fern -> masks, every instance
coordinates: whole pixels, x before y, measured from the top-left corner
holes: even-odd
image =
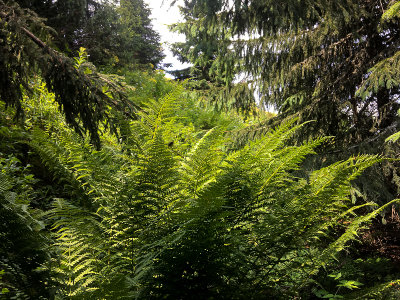
[[[391,5],[385,12],[382,16],[382,21],[387,21],[392,19],[400,15],[400,2],[398,1],[393,1],[392,0]]]
[[[54,201],[54,208],[49,212],[55,220],[52,229],[55,233],[55,245],[58,251],[58,255],[55,261],[53,262],[54,266],[50,268],[54,273],[54,278],[59,284],[61,288],[58,291],[58,295],[70,298],[81,298],[82,295],[89,294],[97,289],[96,284],[99,280],[99,270],[104,262],[101,259],[104,250],[100,247],[102,235],[94,215],[68,204],[61,200]]]
[[[2,275],[0,279],[0,291],[7,291],[5,292],[0,292],[0,298],[6,297],[8,299],[29,299],[38,298],[49,294],[43,283],[47,274],[39,269],[41,263],[47,262],[48,257],[46,251],[47,241],[43,232],[44,224],[42,220],[40,211],[33,209],[29,206],[32,193],[32,183],[34,180],[27,167],[23,167],[18,159],[11,155],[8,157],[0,157],[0,267]]]
[[[172,291],[173,280],[184,283],[178,279],[191,270],[191,276],[205,272],[210,276],[208,267],[220,274],[219,280],[228,275],[232,284],[238,284],[238,288],[250,292],[253,285],[257,282],[260,295],[271,289],[276,291],[269,295],[290,294],[294,291],[282,290],[281,285],[286,286],[298,287],[310,284],[312,275],[324,265],[332,263],[334,254],[340,252],[350,240],[356,238],[348,232],[356,232],[362,228],[362,224],[371,219],[378,211],[360,219],[354,219],[349,230],[331,244],[322,244],[314,241],[322,234],[329,235],[329,229],[338,225],[339,217],[344,218],[352,211],[346,209],[349,205],[350,183],[364,169],[379,160],[375,157],[352,158],[348,161],[336,164],[312,174],[308,182],[294,178],[290,173],[297,168],[306,155],[313,153],[313,148],[325,139],[295,147],[284,147],[284,141],[288,139],[294,131],[278,129],[266,137],[253,143],[241,150],[226,156],[214,154],[217,144],[212,131],[204,137],[183,160],[183,166],[180,170],[185,201],[187,208],[181,212],[180,222],[175,232],[170,234],[172,242],[160,254],[163,259],[157,260],[157,269],[168,273],[153,275],[160,280],[152,280],[154,286],[159,286],[151,291],[161,296],[167,293],[172,297],[179,297],[183,295]],[[224,290],[219,294],[211,289],[206,294],[202,291],[204,297],[232,297],[229,291],[228,282],[222,282],[220,288]],[[217,255],[214,261],[205,267],[200,266],[200,261],[207,261],[207,254],[202,254],[203,243],[202,239],[206,239],[210,255]],[[196,259],[188,263],[179,273],[166,271],[177,267],[177,255],[184,261],[188,255]],[[193,288],[199,293],[203,287],[193,279]],[[196,165],[196,157],[206,166],[204,171]],[[222,253],[230,257],[233,262],[224,262]],[[242,249],[241,254],[232,257],[234,249]],[[209,231],[212,228],[218,228],[219,237]],[[326,255],[331,249],[335,249],[331,255]],[[165,256],[167,252],[171,252],[171,257]],[[240,270],[232,272],[234,266]],[[172,239],[179,235],[179,240]],[[236,277],[238,282],[231,281]],[[241,276],[245,278],[239,283]],[[223,269],[231,271],[224,273]],[[253,273],[254,277],[247,275]]]
[[[350,294],[345,297],[345,299],[394,299],[399,298],[400,294],[398,290],[398,285],[400,284],[400,280],[393,280],[393,281],[382,283]]]
[[[335,265],[335,260],[372,218],[381,212],[386,206],[374,210],[365,216],[355,214],[373,206],[370,202],[354,205],[350,199],[352,181],[366,169],[383,158],[373,156],[357,156],[310,173],[304,179],[294,176],[307,156],[314,154],[314,149],[330,138],[323,138],[297,145],[288,146],[289,141],[303,125],[294,125],[297,120],[291,120],[235,151],[226,151],[227,138],[223,127],[214,128],[195,137],[190,132],[171,146],[170,140],[177,137],[177,129],[183,120],[176,116],[182,99],[177,91],[151,103],[139,114],[140,119],[131,123],[131,134],[128,139],[133,147],[128,151],[114,143],[98,152],[84,140],[67,131],[60,130],[53,136],[43,132],[34,136],[35,149],[48,161],[48,167],[79,193],[73,194],[84,198],[89,205],[82,206],[80,201],[70,196],[69,203],[60,199],[55,201],[51,212],[57,257],[49,267],[59,285],[58,294],[81,299],[101,297],[116,298],[188,298],[192,297],[228,299],[245,298],[251,299],[299,297],[314,284],[319,270]]]
[[[140,250],[154,240],[153,230],[159,230],[165,222],[166,213],[171,210],[177,198],[176,194],[177,174],[174,154],[163,139],[159,126],[168,121],[168,103],[171,96],[167,96],[160,108],[155,106],[147,111],[146,117],[152,125],[137,133],[136,139],[141,142],[134,156],[128,156],[105,147],[99,152],[85,145],[84,140],[74,139],[65,131],[66,135],[62,131],[60,137],[47,141],[41,140],[42,150],[47,145],[54,149],[54,165],[59,165],[65,172],[67,180],[78,185],[80,190],[84,191],[88,201],[95,204],[91,209],[98,208],[94,215],[61,200],[56,201],[51,215],[55,221],[53,230],[57,229],[55,246],[61,260],[49,268],[56,272],[55,278],[60,284],[62,294],[79,297],[88,297],[97,293],[101,295],[118,295],[118,285],[125,286],[126,281],[140,273],[140,267],[136,260],[141,255]],[[100,263],[99,257],[103,257],[102,262],[107,258],[107,264]],[[63,146],[59,149],[53,147],[61,142]],[[96,240],[95,235],[102,238]],[[107,292],[102,288],[108,287]],[[93,225],[86,224],[85,220]],[[139,134],[144,134],[145,139]]]

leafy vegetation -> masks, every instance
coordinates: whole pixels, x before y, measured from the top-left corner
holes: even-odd
[[[100,2],[72,1],[0,2],[1,85],[0,96],[0,299],[395,299],[399,297],[399,246],[397,239],[400,219],[397,212],[399,200],[395,198],[396,159],[398,155],[397,134],[384,141],[395,129],[392,111],[397,106],[398,70],[388,67],[398,61],[398,50],[388,42],[396,44],[398,1],[391,2],[385,14],[367,0],[358,6],[348,2],[305,4],[294,16],[289,13],[300,7],[294,2],[270,3],[237,0],[231,8],[223,1],[200,1],[186,1],[185,16],[197,30],[185,23],[174,27],[190,35],[187,43],[174,46],[184,61],[199,58],[189,79],[183,81],[167,79],[163,71],[147,68],[151,59],[131,48],[142,34],[149,34],[148,12],[142,1]],[[374,32],[383,39],[388,52],[359,67],[362,80],[348,82],[341,91],[335,83],[325,91],[328,78],[347,73],[370,43],[379,39]],[[345,128],[353,117],[340,103],[372,104],[384,91],[391,106],[390,112],[371,107],[366,114],[381,129],[370,135],[363,135],[370,127]],[[262,101],[256,104],[252,88],[247,81],[231,82],[236,74],[270,62],[287,58],[283,65],[252,75],[251,81],[262,82]],[[81,41],[78,35],[101,23],[114,24],[107,40],[95,48],[72,48]],[[296,55],[322,67],[304,70],[303,78],[294,70],[278,84],[273,79],[285,70],[297,67]],[[242,44],[257,58],[251,63],[251,57],[219,56],[233,44]],[[57,11],[72,4],[78,5],[45,22],[25,6],[35,9],[40,16],[45,16],[46,8]],[[281,108],[277,115],[265,112],[265,86],[270,86],[270,100]],[[115,44],[121,38],[121,61],[111,58],[107,43]],[[44,22],[60,31],[70,32],[52,42]],[[263,52],[259,61],[254,47],[276,44],[276,52]],[[359,34],[360,41],[348,44],[340,39],[350,31]],[[325,119],[311,120],[324,112],[320,105],[328,103],[334,108]],[[326,54],[316,58],[315,41],[323,41]],[[357,132],[370,139],[354,148]],[[223,59],[233,59],[223,73],[218,65]],[[118,74],[102,74],[89,62],[87,52],[101,70]],[[257,36],[237,40],[248,29]],[[338,124],[328,123],[346,114],[349,118]],[[63,23],[64,18],[76,17],[74,25]],[[75,57],[62,54],[76,49]],[[328,65],[332,67],[329,74],[321,71]],[[391,120],[386,127],[381,123],[386,117]],[[319,82],[303,83],[312,77]],[[332,45],[337,45],[336,53],[329,50]],[[337,126],[334,131],[324,130],[330,126]],[[303,85],[305,93],[295,90]],[[309,40],[309,48],[300,45]],[[227,48],[219,48],[223,40]],[[376,178],[389,172],[390,176]],[[312,114],[304,114],[306,107]]]
[[[150,20],[150,11],[143,0],[100,1],[96,0],[30,1],[24,0],[16,0],[21,7],[34,11],[39,17],[44,18],[44,23],[55,30],[57,34],[53,34],[54,44],[69,56],[74,55],[82,47],[86,48],[92,62],[98,66],[129,67],[146,64],[159,65],[164,57],[159,43],[160,37],[152,28]]]
[[[399,32],[398,1],[305,1],[224,1],[193,0],[184,2],[182,9],[184,21],[172,27],[187,37],[187,42],[175,44],[174,49],[180,56],[193,64],[193,74],[203,69],[213,81],[225,83],[211,89],[205,88],[211,99],[215,99],[215,90],[220,103],[233,107],[251,107],[251,102],[258,104],[258,109],[267,109],[274,107],[279,113],[276,117],[265,121],[242,132],[240,139],[244,145],[249,138],[264,135],[265,131],[287,119],[298,117],[302,122],[311,120],[315,121],[304,127],[294,138],[299,142],[309,138],[319,138],[323,136],[335,136],[335,142],[324,145],[323,149],[319,149],[318,158],[307,159],[306,164],[314,168],[324,167],[328,164],[362,153],[397,158],[398,144],[384,144],[386,139],[399,130],[398,121],[399,78],[398,65]],[[400,188],[397,171],[399,166],[396,161],[386,161],[382,167],[373,167],[356,181],[357,188],[366,198],[383,204],[398,196]],[[238,96],[237,82],[256,92],[256,98],[246,97],[244,91]]]
[[[397,73],[393,68],[390,73],[386,68],[385,77],[379,76],[380,80],[378,85],[374,75],[383,74],[382,65],[374,66],[387,58],[395,59],[394,52],[398,51],[398,21],[395,1],[308,1],[304,3],[297,1],[221,1],[194,0],[186,1],[183,10],[186,22],[176,26],[177,30],[188,36],[188,43],[176,45],[177,51],[184,57],[194,63],[195,68],[205,68],[210,75],[214,74],[228,85],[232,84],[235,76],[242,73],[247,74],[245,80],[259,89],[261,103],[274,106],[283,116],[296,113],[306,120],[314,119],[318,121],[309,129],[329,135],[341,136],[343,140],[348,139],[358,142],[370,135],[367,130],[386,128],[392,121],[398,108],[395,99],[398,94]],[[207,51],[203,49],[218,49],[218,51]],[[376,71],[369,76],[373,66]],[[359,94],[354,93],[360,88]]]

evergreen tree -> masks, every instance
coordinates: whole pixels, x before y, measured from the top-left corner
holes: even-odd
[[[122,29],[121,31],[124,37],[124,44],[122,48],[123,54],[121,55],[127,64],[129,62],[133,59],[143,64],[152,64],[155,66],[159,65],[164,56],[160,44],[160,35],[153,30],[150,17],[151,12],[143,0],[121,0],[118,10],[120,15],[121,21],[120,21]]]
[[[400,41],[399,19],[396,15],[397,1],[261,1],[257,0],[219,1],[194,0],[185,2],[185,7],[201,13],[202,17],[187,23],[186,27],[194,29],[190,33],[196,36],[196,28],[206,28],[213,43],[219,42],[217,55],[210,69],[218,69],[221,74],[240,74],[255,85],[260,93],[260,105],[273,106],[279,111],[277,117],[242,132],[239,144],[243,145],[245,140],[264,135],[267,129],[294,115],[303,120],[315,120],[296,136],[296,140],[323,135],[335,135],[335,142],[319,149],[320,157],[305,164],[312,169],[359,153],[382,154],[395,158],[399,150],[396,144],[384,144],[385,139],[398,130],[399,84],[398,52]],[[358,189],[370,200],[385,203],[396,197],[400,190],[397,162],[392,161],[373,168],[357,182]],[[227,79],[226,83],[229,87],[233,83]]]
[[[217,41],[214,36],[209,34],[209,28],[198,26],[195,23],[204,16],[199,12],[193,11],[193,7],[180,8],[181,14],[187,22],[185,23],[178,23],[171,26],[171,30],[180,34],[184,34],[186,38],[185,42],[172,43],[172,51],[182,63],[192,63],[191,72],[193,77],[199,80],[203,79],[214,83],[218,85],[224,85],[225,81],[223,77],[212,72],[211,68],[218,55],[218,47],[222,37]],[[230,77],[230,81],[234,80]]]
[[[122,85],[111,78],[97,72],[94,66],[86,63],[84,50],[82,48],[80,58],[69,58],[50,47],[42,40],[49,39],[48,29],[40,18],[32,11],[23,9],[16,3],[12,1],[6,3],[0,0],[0,100],[17,108],[17,116],[23,116],[21,101],[24,90],[30,91],[31,76],[38,74],[44,78],[47,84],[47,88],[56,94],[55,99],[65,116],[67,123],[73,127],[80,135],[86,132],[90,134],[93,143],[98,147],[100,146],[99,127],[102,123],[116,133],[115,118],[110,112],[115,111],[124,112],[124,116],[133,116],[133,106],[124,93]]]
[[[400,51],[395,49],[391,51],[392,56],[389,56],[376,63],[369,71],[368,77],[364,80],[362,86],[357,90],[357,95],[364,99],[370,97],[372,93],[376,93],[383,89],[392,90],[400,86],[400,72],[398,71],[400,66]],[[382,33],[389,27],[393,25],[394,22],[396,25],[400,18],[400,1],[392,1],[390,6],[381,17],[381,23],[379,28]]]
[[[126,66],[138,64],[151,64],[156,67],[164,57],[160,45],[160,36],[152,28],[150,17],[150,11],[145,3],[141,0],[103,1],[94,0],[32,1],[18,0],[21,6],[31,9],[40,16],[46,19],[45,23],[56,30],[55,45],[64,52],[74,55],[82,47],[86,48],[92,62],[98,65],[109,65]]]
[[[400,88],[387,78],[375,89],[361,97],[356,92],[368,77],[373,66],[383,59],[390,57],[397,51],[400,41],[399,20],[395,18],[385,23],[384,30],[380,29],[382,24],[381,17],[390,4],[390,1],[265,1],[254,0],[222,1],[192,0],[185,2],[185,7],[201,15],[201,18],[192,19],[186,18],[186,32],[201,38],[202,31],[197,28],[206,28],[209,40],[213,43],[218,43],[216,55],[209,70],[218,69],[219,73],[229,74],[246,73],[251,80],[256,80],[261,94],[261,103],[274,106],[285,115],[296,113],[304,118],[318,120],[312,125],[315,132],[344,137],[342,140],[358,142],[365,138],[378,133],[393,123],[398,107],[396,100]],[[223,78],[230,84],[233,76]],[[391,72],[398,75],[398,68]]]
[[[206,102],[214,105],[218,110],[225,109],[235,109],[247,112],[255,112],[255,102],[256,104],[254,87],[248,81],[238,80],[234,61],[225,59],[221,60],[219,53],[221,45],[228,48],[231,42],[231,37],[223,27],[215,26],[204,26],[202,22],[207,16],[203,10],[199,9],[192,3],[186,2],[187,6],[179,8],[186,22],[171,25],[171,30],[186,36],[185,42],[172,43],[172,51],[182,63],[191,63],[192,66],[183,70],[175,70],[170,73],[180,80],[185,79],[192,79],[188,86],[195,90],[201,96],[205,96]],[[221,65],[229,64],[232,69],[224,68],[220,68]]]

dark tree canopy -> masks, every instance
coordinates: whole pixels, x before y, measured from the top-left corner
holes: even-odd
[[[132,115],[132,107],[123,92],[122,86],[108,77],[97,72],[93,65],[80,65],[74,60],[58,52],[47,45],[40,37],[49,38],[48,29],[40,18],[33,12],[22,8],[14,2],[0,2],[0,100],[9,105],[15,106],[19,115],[23,114],[21,108],[22,89],[29,91],[30,77],[36,74],[41,76],[45,79],[48,89],[55,93],[55,99],[64,113],[67,123],[73,127],[80,133],[89,132],[93,143],[98,147],[100,143],[99,134],[99,124],[105,122],[111,129],[115,129],[109,111],[111,107]]]
[[[227,64],[230,68],[235,69],[235,62],[221,57],[219,52],[222,48],[230,46],[231,42],[230,35],[227,35],[223,27],[215,26],[211,24],[201,23],[205,20],[203,11],[197,9],[195,5],[187,3],[187,7],[181,7],[181,13],[186,22],[171,25],[171,30],[184,35],[187,39],[183,42],[172,43],[172,51],[182,63],[191,63],[192,67],[182,70],[177,70],[170,72],[179,79],[191,79],[191,86],[202,95],[206,95],[208,102],[213,104],[216,109],[235,109],[248,112],[250,111],[254,112],[255,104],[254,89],[246,83],[248,82],[238,80],[236,72],[226,72]]]
[[[196,66],[205,67],[212,73],[224,74],[224,78],[229,85],[236,74],[246,74],[260,91],[261,103],[274,106],[285,115],[299,114],[305,119],[316,119],[315,131],[336,136],[344,134],[349,139],[355,142],[380,131],[393,123],[398,107],[397,101],[399,93],[399,71],[394,70],[367,92],[359,91],[360,87],[365,87],[372,68],[379,62],[393,55],[399,49],[400,41],[399,19],[395,18],[382,22],[382,15],[392,2],[388,1],[262,1],[258,0],[220,1],[194,0],[185,2],[185,9],[192,11],[190,17],[186,16],[186,23],[179,25],[189,37],[189,45],[177,45],[181,50],[189,49],[193,52],[196,48],[191,45],[192,41],[207,39],[204,43],[217,49],[212,60],[204,60],[202,55],[188,57]]]
[[[21,6],[34,10],[41,17],[46,18],[45,23],[56,30],[55,43],[59,49],[74,56],[81,46],[86,48],[92,62],[97,65],[109,65],[124,66],[140,64],[151,64],[155,66],[159,65],[164,56],[160,44],[160,36],[152,28],[150,17],[150,11],[143,0],[122,0],[117,4],[113,1],[79,0],[45,1],[36,1],[17,0]]]

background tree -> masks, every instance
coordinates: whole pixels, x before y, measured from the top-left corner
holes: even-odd
[[[48,89],[56,94],[55,99],[63,112],[67,122],[81,134],[88,132],[93,142],[98,148],[100,144],[99,131],[100,123],[116,132],[115,120],[111,116],[110,111],[124,112],[126,116],[133,116],[133,104],[128,101],[121,84],[111,78],[97,72],[94,66],[86,63],[85,50],[81,49],[79,58],[74,59],[70,58],[48,46],[38,37],[49,38],[48,29],[39,17],[33,11],[22,9],[16,2],[7,3],[0,1],[0,49],[1,53],[0,60],[0,100],[17,108],[17,116],[23,115],[21,103],[24,90],[30,90],[31,76],[38,73],[46,81]]]
[[[45,23],[56,30],[55,43],[59,49],[71,55],[75,55],[78,50],[82,47],[86,48],[92,62],[97,65],[115,65],[119,67],[140,64],[151,64],[155,67],[159,65],[164,56],[160,44],[160,36],[152,28],[150,17],[150,11],[143,0],[102,1],[90,0],[44,1],[22,1],[17,1],[22,6],[33,10],[41,17],[46,19]]]
[[[396,145],[385,146],[384,139],[396,130],[399,90],[398,48],[400,43],[399,18],[382,19],[382,15],[393,5],[390,12],[396,7],[395,1],[261,1],[257,0],[221,1],[193,0],[184,2],[185,7],[202,16],[195,19],[186,18],[186,35],[201,36],[196,28],[207,28],[207,38],[218,45],[218,51],[210,69],[221,74],[241,74],[247,82],[255,84],[259,92],[260,106],[273,106],[279,113],[276,118],[253,128],[244,133],[244,139],[263,134],[270,124],[296,115],[302,120],[316,120],[295,138],[299,140],[312,136],[331,135],[336,136],[335,143],[320,149],[321,157],[309,164],[309,168],[315,168],[328,161],[332,162],[356,153],[384,153],[395,156],[398,150]],[[372,198],[384,202],[394,198],[400,192],[396,163],[388,163],[374,170],[375,174],[359,186],[360,190],[370,190]],[[227,86],[232,85],[231,77],[224,77]],[[371,190],[385,191],[377,194]]]
[[[398,86],[382,87],[362,99],[355,93],[368,75],[371,67],[386,57],[390,57],[399,46],[399,19],[393,19],[385,25],[385,30],[379,30],[382,14],[388,6],[390,1],[308,1],[304,2],[292,1],[269,1],[247,0],[230,2],[220,1],[193,0],[184,2],[186,8],[201,13],[202,18],[190,19],[186,16],[186,26],[191,29],[190,34],[200,38],[203,32],[197,28],[207,28],[208,35],[214,44],[218,42],[218,51],[210,69],[218,69],[220,73],[231,74],[244,73],[252,80],[256,80],[260,91],[261,103],[265,105],[272,105],[281,112],[287,114],[299,114],[305,119],[315,119],[314,131],[337,136],[344,136],[352,141],[359,142],[364,138],[372,136],[393,123],[398,106],[395,100],[398,94]],[[224,77],[228,84],[232,82],[233,75]]]
[[[254,88],[246,81],[240,80],[237,75],[235,62],[225,57],[222,61],[219,53],[221,46],[228,47],[231,43],[231,37],[228,32],[223,27],[217,26],[206,26],[202,22],[206,17],[205,12],[200,9],[193,3],[186,2],[187,6],[179,9],[186,22],[171,25],[171,30],[186,36],[185,42],[172,43],[172,51],[182,63],[191,63],[193,65],[183,70],[176,70],[169,72],[179,80],[186,79],[191,79],[190,84],[187,86],[197,91],[200,96],[204,95],[207,103],[211,103],[217,110],[226,109],[235,109],[248,112],[250,111],[255,112],[255,105]],[[229,69],[223,66],[229,64]]]
[[[151,12],[147,5],[143,0],[121,0],[118,10],[120,15],[121,21],[122,32],[124,35],[124,40],[125,46],[122,47],[123,54],[122,57],[127,64],[133,60],[143,64],[151,64],[155,66],[159,66],[161,61],[164,57],[160,43],[160,35],[153,30],[150,17]]]

